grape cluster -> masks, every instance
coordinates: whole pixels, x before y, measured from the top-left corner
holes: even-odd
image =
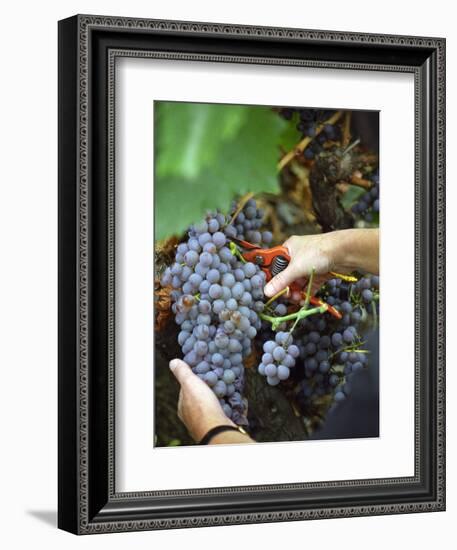
[[[249,200],[236,218],[235,225],[230,223],[231,217],[226,217],[221,213],[208,213],[204,220],[189,229],[187,241],[178,244],[174,263],[165,270],[161,282],[163,286],[170,285],[173,289],[170,294],[176,323],[180,326],[178,342],[182,350],[184,360],[200,378],[208,384],[219,399],[225,414],[239,425],[247,425],[246,402],[242,395],[244,383],[244,372],[243,361],[251,351],[251,342],[256,336],[261,324],[258,314],[264,307],[262,300],[265,275],[256,264],[241,261],[230,249],[228,240],[232,237],[242,239],[251,232],[256,232],[261,222],[261,215],[254,200]],[[258,244],[262,242],[264,235],[259,233]]]
[[[260,245],[260,244],[269,245],[272,241],[272,233],[269,231],[260,231],[262,225],[264,214],[263,210],[257,208],[255,200],[251,199],[246,204],[241,212],[237,215],[233,225],[226,225],[225,232],[227,236],[250,242],[250,243]],[[236,212],[237,205],[235,201],[231,206],[231,211]]]
[[[379,213],[379,175],[377,171],[372,177],[372,187],[362,195],[356,203],[352,207],[352,213],[368,222],[372,222],[375,213]]]
[[[330,410],[350,396],[352,376],[369,365],[360,330],[370,315],[374,318],[379,314],[379,277],[367,275],[352,283],[336,277],[328,280],[318,293],[318,297],[342,313],[339,320],[327,313],[310,315],[291,327],[289,321],[278,319],[291,313],[290,302],[283,296],[265,306],[263,291],[266,276],[257,265],[243,260],[230,241],[232,239],[247,240],[261,246],[271,244],[271,233],[262,230],[263,213],[251,198],[239,213],[234,204],[229,215],[209,212],[202,221],[190,227],[185,240],[177,246],[174,263],[167,268],[162,277],[162,285],[171,287],[170,294],[175,321],[179,326],[178,342],[182,350],[184,360],[192,369],[215,393],[226,415],[239,425],[247,425],[247,402],[243,395],[245,376],[243,361],[251,353],[254,339],[262,350],[258,372],[270,386],[285,384],[289,395],[294,394],[304,419],[323,417],[323,409]],[[269,317],[276,317],[276,333],[271,328]],[[303,299],[300,304],[293,304],[292,311],[305,304]]]
[[[281,331],[276,334],[275,339],[266,341],[263,345],[263,351],[262,360],[258,367],[258,373],[267,378],[267,383],[272,386],[278,385],[280,381],[287,380],[290,375],[290,369],[294,367],[296,358],[299,356],[299,348],[293,342],[292,335],[288,332]]]
[[[296,128],[301,134],[303,139],[304,137],[316,138],[304,149],[303,154],[304,158],[308,160],[314,159],[317,155],[323,151],[323,145],[328,141],[335,141],[340,139],[341,135],[340,126],[336,124],[325,124],[325,122],[336,112],[331,110],[295,108],[281,108],[279,111],[280,116],[287,120],[296,120]],[[321,132],[317,135],[317,128],[324,123],[324,126]]]
[[[262,361],[258,368],[260,374],[267,376],[267,382],[275,386],[282,380],[287,380],[294,387],[297,399],[302,408],[304,416],[318,403],[327,403],[327,408],[333,407],[347,398],[351,391],[350,379],[355,373],[368,366],[368,358],[360,333],[360,328],[370,315],[378,315],[379,277],[366,275],[354,283],[349,283],[339,278],[334,278],[327,281],[318,294],[323,300],[341,313],[341,319],[335,319],[329,313],[310,315],[297,326],[292,336],[290,332],[278,332],[273,340],[271,328],[265,322],[262,327],[262,332],[268,340],[263,346]],[[279,317],[285,315],[286,309],[281,297],[270,305],[270,313]],[[288,366],[288,370],[281,369],[281,375],[278,374],[280,365]],[[292,366],[292,359],[294,368],[290,371],[289,362]]]
[[[305,403],[309,405],[314,399],[328,396],[335,402],[343,401],[346,396],[345,375],[348,371],[338,367],[343,354],[349,355],[347,351],[339,350],[354,349],[348,361],[352,361],[356,357],[360,340],[355,324],[348,325],[342,320],[336,324],[326,315],[319,319],[315,317],[307,320],[304,328],[305,332],[302,337],[299,356],[303,357],[304,377],[301,387]]]
[[[360,326],[367,320],[367,316],[373,313],[371,307],[377,307],[378,302],[379,276],[364,276],[354,284],[346,282],[339,278],[329,279],[320,294],[328,304],[334,306],[342,315],[341,320],[335,320],[327,314],[321,319],[311,317],[306,320],[304,328],[308,330],[303,339],[304,353],[312,351],[309,342],[313,341],[316,346],[316,353],[310,358],[305,358],[305,380],[302,387],[304,400],[312,400],[326,395],[330,395],[334,404],[344,401],[350,395],[351,389],[350,379],[352,375],[369,365],[367,356],[360,333]],[[317,362],[319,367],[312,374]]]

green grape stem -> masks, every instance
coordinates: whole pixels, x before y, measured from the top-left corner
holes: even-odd
[[[370,350],[360,349],[360,347],[364,345],[366,342],[362,341],[361,342],[354,344],[350,344],[339,349],[334,352],[329,356],[329,360],[331,359],[340,353],[345,351],[349,352],[362,353],[370,353]]]
[[[286,322],[290,320],[295,320],[294,324],[289,332],[289,338],[290,338],[299,321],[310,315],[318,313],[324,313],[328,308],[327,304],[312,309],[308,309],[309,307],[311,292],[315,271],[314,267],[313,267],[309,278],[305,302],[302,308],[295,313],[280,317],[274,317],[264,314],[260,314],[260,318],[272,323],[272,330],[276,330],[279,325],[283,322]],[[270,299],[266,304],[267,306],[284,293],[288,291],[289,287],[288,286]]]
[[[237,257],[242,263],[247,263],[245,259],[238,248],[235,243],[231,242],[229,244],[229,249],[232,254],[233,255]]]
[[[374,300],[371,305],[372,306],[373,324],[373,330],[377,327],[377,323],[378,321],[377,316],[376,305]]]
[[[309,278],[305,300],[304,309],[308,309],[310,301],[312,285],[315,273],[315,268],[313,267]]]
[[[280,297],[289,291],[289,287],[287,286],[269,299],[265,304],[265,307],[267,307],[273,302]]]
[[[279,317],[274,317],[260,313],[259,316],[261,319],[271,323],[272,327],[272,330],[276,330],[281,323],[293,320],[295,320],[295,324],[299,321],[311,315],[316,314],[321,314],[327,311],[328,307],[325,303],[323,305],[315,308],[309,309],[301,309],[294,313]]]

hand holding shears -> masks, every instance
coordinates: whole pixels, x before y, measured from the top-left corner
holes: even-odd
[[[265,274],[267,282],[282,271],[287,268],[291,259],[288,249],[283,246],[278,246],[271,248],[261,248],[260,246],[238,239],[232,238],[231,241],[236,244],[244,260],[251,262],[259,266]],[[299,291],[306,299],[306,293],[301,286],[294,282],[289,287],[291,292]],[[342,319],[342,314],[332,306],[326,304],[328,308],[327,311],[333,316],[338,319]],[[354,277],[344,275],[333,272],[330,273],[332,277],[338,277],[351,282],[357,281]],[[316,296],[312,296],[308,299],[312,305],[319,306],[326,303]]]

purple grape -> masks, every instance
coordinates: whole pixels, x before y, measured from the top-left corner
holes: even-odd
[[[289,378],[290,372],[289,368],[286,366],[282,364],[280,364],[277,368],[277,377],[281,380],[285,380]]]
[[[238,304],[237,302],[233,297],[226,302],[226,306],[229,310],[233,311],[237,310],[238,306]]]
[[[243,281],[245,278],[245,274],[243,269],[242,268],[238,268],[234,270],[234,274],[236,281]]]
[[[210,233],[208,232],[204,232],[206,233],[202,233],[198,238],[198,241],[201,247],[203,248],[205,244],[210,243],[212,239]]]
[[[280,379],[276,376],[272,377],[271,376],[267,376],[267,383],[271,386],[275,386],[279,384],[280,383]]]
[[[206,279],[212,284],[217,283],[220,279],[220,272],[216,269],[212,269],[210,270],[209,270],[206,276]]]
[[[256,274],[257,268],[254,263],[249,262],[245,264],[244,263],[243,270],[244,272],[246,277],[250,278],[254,276]]]
[[[218,381],[218,377],[216,373],[214,371],[210,371],[206,373],[204,377],[205,382],[210,386],[214,386],[217,382]]]
[[[224,247],[222,247],[219,251],[219,256],[222,261],[228,263],[230,263],[234,257],[230,250],[228,248]]]
[[[218,284],[211,284],[211,285],[208,291],[209,296],[214,300],[221,298],[223,293],[222,287]]]
[[[214,233],[218,231],[220,226],[220,225],[217,219],[215,218],[213,218],[208,221],[208,230],[210,233]]]
[[[274,359],[279,362],[283,360],[285,358],[286,354],[286,352],[283,347],[282,347],[279,346],[274,349],[272,354]]]
[[[275,364],[271,363],[266,365],[265,366],[265,372],[266,376],[270,376],[271,377],[276,376],[277,372],[277,367]]]
[[[205,277],[207,274],[209,270],[210,269],[206,266],[204,266],[200,263],[198,263],[195,267],[195,273],[199,274],[200,276]]]
[[[232,369],[226,369],[224,372],[223,377],[223,381],[227,384],[232,384],[235,380],[236,377]]]
[[[199,256],[197,252],[193,250],[189,250],[184,256],[185,262],[187,266],[192,267],[196,265],[199,259]]]
[[[296,345],[292,344],[293,345],[289,345],[287,349],[288,353],[294,358],[296,359],[299,355],[300,354],[299,349]]]
[[[263,232],[262,233],[262,239],[263,243],[267,244],[267,245],[271,243],[273,239],[273,236],[271,232],[269,231],[265,231]]]
[[[225,246],[227,240],[225,234],[219,231],[218,231],[213,234],[212,238],[213,242],[216,246],[216,247],[220,249]]]

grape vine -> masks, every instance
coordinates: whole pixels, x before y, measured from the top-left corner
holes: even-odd
[[[329,279],[320,289],[317,295],[322,301],[320,306],[311,307],[308,299],[312,278],[308,290],[296,302],[282,295],[264,303],[263,289],[266,279],[264,272],[254,263],[246,262],[230,238],[247,239],[260,245],[271,243],[271,232],[261,231],[263,213],[250,198],[234,218],[235,204],[227,217],[219,212],[207,214],[204,220],[189,229],[186,240],[177,245],[174,263],[164,271],[161,282],[163,286],[171,286],[170,294],[175,321],[180,327],[178,339],[184,359],[198,376],[208,384],[219,399],[225,414],[239,425],[248,425],[247,401],[243,395],[245,378],[244,361],[253,352],[260,358],[257,370],[270,386],[284,384],[305,418],[315,407],[330,409],[350,395],[352,376],[368,366],[368,354],[358,328],[370,319],[375,322],[379,313],[379,278],[375,276],[353,277],[354,283],[338,278]],[[335,319],[327,310],[330,305],[341,313],[341,319]]]
[[[208,385],[217,397],[225,414],[237,424],[256,428],[261,424],[267,402],[263,396],[282,394],[286,404],[300,420],[300,430],[310,434],[325,421],[328,414],[350,398],[354,378],[370,366],[370,349],[365,340],[370,329],[377,327],[379,316],[379,277],[366,273],[334,274],[321,285],[310,302],[314,272],[302,290],[287,289],[267,301],[263,292],[267,277],[259,266],[246,260],[237,241],[243,240],[264,248],[281,244],[291,232],[296,210],[306,214],[296,218],[309,225],[296,234],[331,231],[353,227],[376,227],[378,223],[380,192],[377,155],[365,147],[358,133],[351,139],[352,124],[357,116],[349,111],[280,107],[272,110],[291,124],[291,139],[281,153],[277,166],[281,191],[279,195],[249,193],[231,204],[227,213],[216,211],[207,212],[203,220],[192,225],[173,249],[173,262],[167,260],[160,284],[169,297],[175,322],[180,327],[177,339],[184,360],[196,375]],[[257,415],[248,407],[247,394],[253,404],[258,402],[245,383],[256,379],[254,396],[261,394],[263,407]]]

